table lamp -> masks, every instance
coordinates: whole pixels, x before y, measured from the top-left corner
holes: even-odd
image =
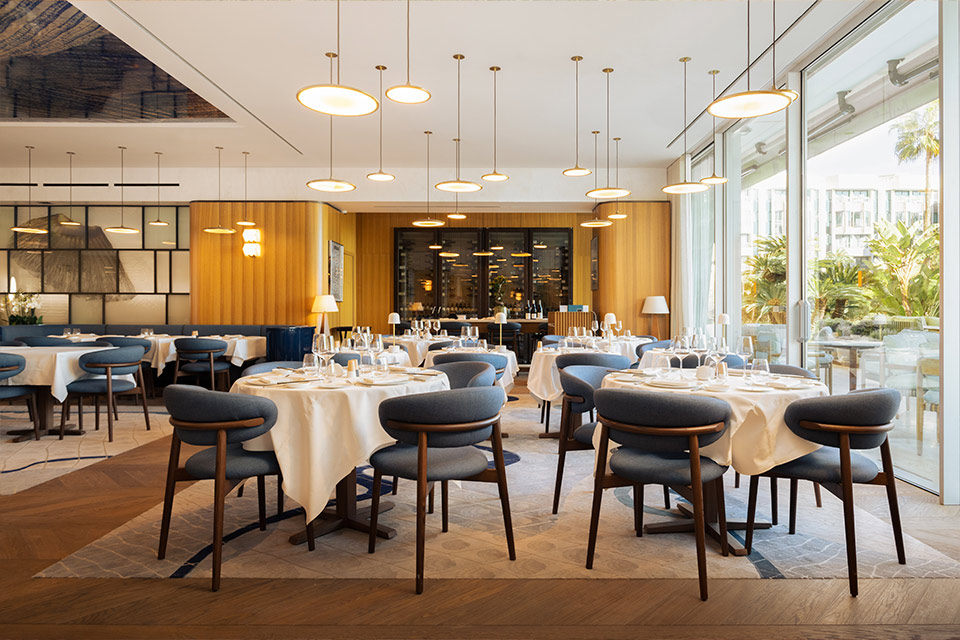
[[[605,313],[603,322],[612,330],[615,328],[617,321],[616,315],[613,313]]]
[[[388,315],[387,323],[391,325],[394,346],[396,346],[396,327],[400,322],[400,318],[399,313],[393,312]]]
[[[641,313],[645,315],[666,315],[670,313],[667,303],[664,296],[649,296],[645,298],[643,307]],[[652,319],[651,321],[651,328],[652,326]]]
[[[495,313],[495,318],[494,320],[495,324],[499,325],[499,344],[502,345],[502,333],[503,325],[507,323],[507,318],[506,313],[502,312]]]
[[[321,314],[318,328],[320,332],[324,331],[325,322],[327,313],[335,313],[339,311],[336,301],[333,295],[327,294],[315,296],[311,313],[317,313]]]

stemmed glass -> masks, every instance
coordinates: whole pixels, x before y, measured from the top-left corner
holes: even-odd
[[[471,326],[461,326],[461,341],[465,341],[469,339],[471,331]]]
[[[334,354],[334,337],[319,333],[315,334],[312,346],[312,352],[315,358],[321,362],[325,371]]]
[[[618,320],[616,324],[616,330],[618,337],[620,336],[623,330],[623,325],[622,321]]]
[[[703,332],[698,332],[693,336],[692,347],[693,351],[697,357],[698,368],[702,364],[702,360],[709,352],[707,336]]]
[[[379,361],[384,350],[384,346],[381,335],[378,334],[373,336],[370,345],[371,353],[371,363],[375,365]]]
[[[653,368],[657,370],[661,376],[665,376],[669,374],[671,370],[671,356],[666,354],[660,354],[655,357],[653,365]]]
[[[471,326],[469,329],[469,337],[472,342],[473,346],[477,346],[479,343],[479,327]]]
[[[742,336],[738,345],[737,354],[743,361],[745,376],[750,375],[750,368],[749,363],[754,353],[752,338],[749,336]]]
[[[596,334],[599,328],[599,324],[597,320],[593,320],[591,324],[591,336]]]

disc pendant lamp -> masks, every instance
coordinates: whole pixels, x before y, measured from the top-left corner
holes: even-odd
[[[28,194],[28,201],[27,212],[28,220],[32,213],[32,154],[33,146],[25,146],[28,152],[28,178],[27,182]],[[19,224],[15,224],[15,226],[11,227],[11,231],[22,233],[38,235],[48,233],[48,229],[41,227],[33,227]]]
[[[124,174],[124,153],[127,147],[119,146],[120,154],[120,196],[121,226],[115,226],[107,227],[103,230],[110,233],[123,234],[137,234],[140,230],[130,227],[126,227],[125,222]]]
[[[716,155],[716,117],[712,116],[713,135],[711,140],[714,145],[714,169],[711,176],[705,177],[700,180],[701,183],[709,185],[717,185],[727,183],[727,178],[717,174],[716,168],[718,163],[718,159]],[[712,76],[713,89],[711,97],[716,98],[716,75],[720,72],[716,68],[707,72]]]
[[[574,56],[570,59],[575,62],[575,158],[575,166],[563,171],[563,175],[570,177],[581,177],[591,174],[591,169],[579,167],[579,62],[583,59],[582,56]]]
[[[619,137],[614,137],[613,139],[616,144],[615,146],[616,150],[615,155],[616,160],[615,167],[615,184],[619,187],[619,145],[621,138]],[[616,200],[616,207],[614,213],[609,214],[607,217],[612,220],[624,219],[628,217],[627,214],[621,212],[619,208],[620,200],[618,197]]]
[[[587,192],[585,196],[597,199],[609,199],[618,198],[630,195],[631,191],[618,187],[614,187],[610,185],[610,99],[610,75],[614,70],[611,68],[605,68],[601,71],[606,75],[606,171],[606,187],[596,188]]]
[[[378,182],[389,182],[395,179],[394,175],[383,171],[383,109],[379,109],[379,166],[378,171],[368,174],[367,179]],[[378,95],[383,96],[383,71],[388,68],[383,65],[378,65],[374,68],[379,71],[379,86],[380,92]]]
[[[777,73],[775,52],[777,39],[776,20],[776,0],[772,0],[772,41],[771,50],[772,72],[772,87],[774,91],[778,91],[790,99],[791,104],[799,98],[799,93],[792,89],[786,88],[782,89],[778,89],[776,82]]]
[[[392,101],[403,104],[418,104],[423,103],[429,100],[431,95],[428,91],[421,87],[411,84],[410,79],[410,0],[406,0],[406,80],[405,84],[392,87],[386,91],[386,97]]]
[[[455,220],[462,220],[468,217],[464,214],[459,212],[459,194],[455,194],[455,210],[453,213],[447,214],[447,218]]]
[[[493,73],[493,171],[480,177],[483,181],[497,182],[509,180],[508,176],[497,171],[497,74],[502,68],[498,66],[493,66],[489,68]]]
[[[683,181],[662,187],[662,192],[674,195],[678,195],[694,193],[708,190],[710,185],[699,182],[691,182],[685,177]],[[686,80],[687,76],[687,63],[692,59],[689,57],[683,57],[678,60],[683,64],[683,109],[682,113],[683,123],[683,143],[682,158],[687,152],[687,84]],[[687,171],[687,163],[685,157],[682,162],[683,168],[683,172],[686,177]]]
[[[62,221],[58,224],[62,226],[81,226],[81,222],[77,221],[72,218],[73,208],[72,189],[73,185],[72,176],[72,167],[74,152],[67,151],[69,166],[69,203],[67,220]]]
[[[747,91],[732,94],[715,99],[707,108],[708,112],[717,117],[732,119],[752,118],[771,114],[780,111],[791,104],[791,99],[784,93],[775,88],[771,90],[751,90],[750,74],[751,70],[750,39],[750,0],[746,1],[747,12],[746,35],[747,64],[746,68],[747,84]]]
[[[456,54],[452,57],[457,61],[457,135],[455,139],[456,145],[456,176],[454,180],[445,181],[436,184],[435,188],[442,191],[460,193],[476,192],[482,189],[482,185],[469,181],[461,180],[460,175],[460,168],[461,116],[460,112],[461,80],[461,63],[465,56],[462,54]]]
[[[580,223],[581,227],[595,228],[611,226],[613,223],[608,219],[601,219],[595,214],[594,218]],[[593,172],[595,176],[595,190],[597,187],[598,163],[598,136],[600,132],[595,130],[590,132],[594,137],[594,161],[595,167]]]
[[[412,225],[418,227],[436,227],[443,226],[445,222],[437,219],[433,219],[430,215],[430,194],[431,190],[430,177],[430,137],[433,131],[424,131],[426,138],[426,217],[412,221]],[[442,248],[432,244],[430,248]]]
[[[377,99],[361,90],[340,84],[340,0],[336,1],[336,31],[337,49],[335,57],[337,57],[337,80],[334,84],[332,76],[329,84],[315,85],[303,88],[297,94],[298,101],[306,107],[318,112],[333,116],[360,116],[369,114],[377,110],[379,106]]]
[[[307,182],[305,186],[318,191],[336,193],[342,193],[355,190],[356,186],[352,183],[334,178],[333,173],[333,149],[334,145],[333,136],[333,116],[329,116],[329,161],[330,173],[328,179],[317,179]],[[333,59],[337,57],[336,53],[329,52],[325,55],[330,59],[330,67],[331,79],[333,72]]]
[[[217,226],[204,228],[203,231],[207,233],[223,235],[236,233],[236,229],[222,226],[221,220],[222,218],[222,183],[221,179],[222,173],[222,167],[221,163],[223,147],[217,146],[218,164],[218,187],[217,210]]]
[[[160,165],[162,152],[156,151],[155,153],[157,160],[157,195],[156,214],[156,218],[146,223],[151,226],[169,226],[169,223],[160,218],[161,201],[160,194]]]
[[[255,222],[248,219],[248,157],[251,153],[247,151],[243,151],[242,154],[244,157],[244,191],[243,214],[243,218],[235,223],[235,225],[249,227],[255,226]]]

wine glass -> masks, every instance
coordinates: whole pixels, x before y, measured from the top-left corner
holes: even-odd
[[[597,320],[593,320],[591,324],[591,335],[595,335],[599,328],[599,324]]]
[[[461,340],[465,340],[469,339],[470,335],[471,327],[467,326],[462,326],[461,329]]]
[[[757,384],[761,384],[769,378],[770,372],[769,363],[766,358],[754,358],[752,374]]]
[[[664,354],[660,354],[655,357],[653,364],[653,368],[656,369],[661,376],[665,376],[669,374],[671,370],[671,356]]]
[[[749,362],[754,353],[753,342],[751,336],[742,336],[738,344],[737,354],[742,360],[745,373],[745,376],[749,376],[750,370]]]
[[[487,341],[484,339],[482,339],[478,341],[478,346],[481,350],[486,351],[487,349]]]
[[[616,324],[616,329],[618,336],[622,333],[623,329],[623,325],[622,321],[618,320]]]
[[[312,353],[308,353],[303,356],[302,368],[306,374],[318,375],[318,359],[316,355]]]
[[[470,326],[470,334],[471,338],[475,341],[479,340],[479,327],[474,326]]]

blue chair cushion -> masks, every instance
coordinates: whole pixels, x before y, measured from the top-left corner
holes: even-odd
[[[9,399],[16,398],[32,394],[35,390],[34,387],[26,386],[14,385],[12,386],[0,386],[0,399]]]
[[[444,372],[447,376],[451,389],[478,387],[490,387],[495,383],[496,373],[492,365],[482,362],[453,362],[444,364],[435,364],[431,369]]]
[[[351,360],[360,360],[360,355],[356,353],[337,353],[333,356],[332,361],[342,366],[346,367]]]
[[[220,422],[236,422],[250,419],[263,418],[263,424],[246,428],[236,428],[227,430],[227,443],[236,443],[245,441],[265,433],[275,424],[277,417],[277,407],[270,399],[242,394],[211,391],[191,385],[172,384],[166,387],[163,394],[164,404],[171,417],[180,421],[201,423]],[[217,436],[214,430],[201,430],[177,428],[177,434],[185,443],[203,446],[210,446],[216,444]]]
[[[17,375],[23,371],[25,367],[25,358],[21,355],[5,353],[0,353],[0,368],[10,369],[7,371],[0,372],[0,380],[10,378]]]
[[[388,398],[380,403],[378,410],[381,425],[388,434],[399,441],[415,446],[418,441],[418,433],[388,426],[389,421],[414,424],[460,424],[478,422],[492,418],[498,414],[504,403],[504,394],[502,388],[491,386],[448,390]],[[480,442],[492,436],[492,425],[466,431],[432,431],[427,434],[429,447],[462,447]]]
[[[589,422],[591,423],[584,424],[576,428],[573,434],[573,438],[578,442],[587,445],[593,446],[593,436],[598,424],[597,422]]]
[[[182,372],[193,373],[209,373],[210,369],[210,365],[209,360],[205,362],[187,362],[180,365],[178,369]],[[230,369],[230,363],[223,361],[215,360],[213,364],[213,368],[215,372],[226,370]]]
[[[822,483],[841,483],[840,451],[832,447],[823,447],[811,453],[771,469],[765,475],[784,478],[793,478],[809,480]],[[873,480],[879,473],[879,469],[874,461],[859,453],[851,452],[851,468],[853,483],[867,483]]]
[[[478,449],[472,446],[447,448],[427,448],[427,481],[436,481],[468,478],[485,470],[488,465],[486,456]],[[385,475],[392,475],[410,479],[417,479],[417,466],[418,450],[417,446],[399,443],[373,453],[370,459],[370,464]]]
[[[486,362],[495,368],[497,381],[501,378],[508,363],[507,357],[503,355],[492,353],[442,353],[434,357],[433,364],[443,364],[453,362],[469,361],[478,362]]]
[[[230,479],[241,479],[264,475],[271,475],[280,473],[280,467],[275,455],[272,451],[248,451],[242,448],[242,444],[233,444],[226,447],[226,467],[225,478]],[[210,447],[191,456],[184,464],[184,469],[193,477],[203,479],[215,478],[216,472],[216,447]]]
[[[887,433],[871,434],[856,434],[855,426],[870,426],[887,424],[894,419],[900,406],[901,396],[897,390],[888,388],[857,390],[844,395],[800,399],[789,404],[784,413],[784,420],[790,430],[800,437],[815,443],[832,447],[840,447],[840,435],[834,432],[828,432],[805,428],[799,423],[806,421],[828,424],[850,426],[853,433],[850,437],[850,447],[857,449],[868,449],[880,446],[887,437]]]
[[[452,346],[453,341],[443,341],[439,342],[435,342],[429,345],[428,351],[432,351],[439,350]]]
[[[279,367],[295,369],[302,367],[302,361],[269,361],[271,362],[266,362],[254,364],[243,369],[241,376],[246,376],[270,372],[274,369]]]
[[[81,369],[89,373],[101,375],[106,374],[107,370],[101,365],[112,364],[123,364],[134,363],[130,367],[111,367],[111,375],[123,375],[136,373],[140,368],[140,364],[144,354],[144,348],[140,346],[123,346],[86,353],[80,356],[78,363]],[[104,343],[108,348],[110,344]]]
[[[571,412],[582,413],[594,409],[594,392],[601,387],[603,379],[609,372],[606,367],[589,365],[571,365],[559,370],[561,386],[565,394],[584,398],[583,402],[570,403]]]
[[[586,352],[582,353],[572,353],[560,355],[556,358],[556,365],[559,370],[569,366],[582,365],[596,366],[619,370],[626,369],[630,364],[630,360],[625,356],[617,354],[594,352]]]
[[[28,346],[32,347],[55,346],[75,346],[73,342],[66,338],[43,336],[24,336],[18,339]]]
[[[192,351],[213,351],[213,357],[216,358],[224,354],[228,344],[223,340],[208,338],[179,338],[174,341],[175,347],[181,360],[185,359],[192,360],[204,360],[209,361],[209,353],[188,353]]]
[[[107,382],[106,378],[91,378],[72,382],[67,385],[68,392],[82,394],[107,394]],[[112,381],[112,389],[113,393],[119,393],[133,389],[136,385],[132,382],[115,378]]]
[[[638,483],[647,484],[691,485],[690,455],[679,452],[665,452],[659,453],[620,447],[613,452],[610,458],[610,468],[617,475]],[[701,480],[705,483],[721,477],[727,468],[704,456],[700,456]]]

